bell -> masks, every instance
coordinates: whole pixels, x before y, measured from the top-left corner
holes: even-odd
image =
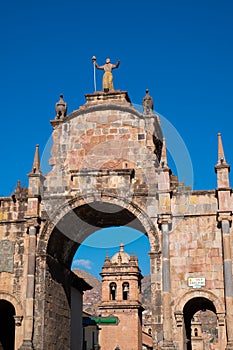
[[[128,292],[129,290],[128,286],[126,284],[123,289],[123,292]]]
[[[115,291],[116,289],[115,285],[112,285],[111,288],[111,290]]]

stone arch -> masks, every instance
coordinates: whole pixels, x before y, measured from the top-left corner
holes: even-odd
[[[207,299],[212,302],[216,310],[216,313],[219,314],[223,313],[225,309],[224,304],[213,292],[205,290],[191,290],[184,294],[178,301],[175,307],[175,315],[183,312],[184,307],[187,303],[189,301],[192,299],[197,298],[203,298]]]
[[[65,216],[76,210],[76,209],[86,205],[90,206],[94,203],[99,203],[107,205],[113,205],[117,207],[121,208],[129,213],[134,220],[130,223],[126,223],[133,228],[137,229],[147,235],[150,243],[151,251],[155,251],[155,252],[159,250],[159,241],[158,228],[152,221],[145,211],[132,201],[130,201],[126,198],[121,197],[114,195],[102,193],[101,196],[90,195],[82,196],[78,196],[68,201],[61,206],[54,212],[46,223],[40,235],[39,243],[38,248],[38,254],[43,253],[45,243],[48,244],[50,237],[52,233],[55,229],[61,223]],[[104,227],[99,227],[99,229],[103,228]]]
[[[7,301],[13,305],[15,309],[16,316],[22,316],[22,311],[23,309],[21,304],[19,300],[13,295],[5,291],[0,291],[0,300],[2,299]]]
[[[13,348],[18,349],[22,342],[23,332],[22,322],[23,320],[23,310],[21,302],[13,295],[11,293],[4,291],[0,290],[0,301],[6,303],[4,302],[9,303],[10,308],[13,312],[12,315],[14,319],[14,330],[12,329],[10,337],[11,339],[11,345],[8,344],[9,348]],[[4,322],[3,329],[4,329],[4,324],[6,327],[5,320]],[[6,331],[8,330],[4,330],[4,333]],[[13,323],[12,326],[13,328]]]
[[[181,297],[176,304],[174,314],[176,322],[177,330],[180,334],[180,345],[182,349],[188,350],[192,350],[191,322],[192,318],[196,312],[203,309],[207,309],[213,312],[217,315],[218,321],[218,326],[224,326],[224,320],[225,312],[224,303],[213,292],[206,290],[190,290]],[[225,335],[221,334],[219,338],[220,340],[219,348],[223,348],[224,339]],[[219,332],[224,333],[222,329],[224,327],[220,327]]]
[[[55,210],[53,215],[48,219],[39,236],[37,255],[37,263],[36,284],[43,284],[42,288],[36,289],[36,310],[41,310],[34,316],[38,319],[44,318],[45,325],[44,330],[44,340],[42,340],[35,335],[39,333],[39,329],[35,329],[34,336],[34,341],[37,347],[43,346],[38,343],[42,341],[46,342],[45,347],[58,346],[59,342],[65,341],[68,347],[69,342],[73,343],[73,336],[80,343],[81,326],[77,327],[77,322],[81,321],[80,308],[78,314],[74,315],[74,305],[82,306],[81,295],[83,290],[88,289],[82,280],[77,277],[70,269],[73,257],[79,246],[88,236],[104,227],[119,226],[127,226],[138,229],[149,238],[152,251],[159,251],[159,239],[158,230],[146,212],[135,203],[124,198],[113,195],[101,193],[101,196],[89,195],[85,196],[78,196],[68,201]],[[47,321],[50,314],[54,314],[47,327]],[[38,305],[43,305],[43,316],[41,308]],[[73,331],[74,323],[76,328],[75,334]],[[53,337],[46,336],[53,333]],[[39,292],[44,289],[44,293]]]
[[[4,299],[0,299],[0,348],[3,349],[13,350],[15,347],[15,319],[14,321],[15,313],[15,309],[12,303]]]

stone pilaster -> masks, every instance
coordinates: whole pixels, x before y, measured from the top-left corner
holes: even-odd
[[[233,289],[232,266],[232,256],[231,249],[230,234],[230,230],[231,216],[219,216],[219,220],[221,224],[222,237],[223,243],[223,254],[224,262],[223,260],[224,276],[224,288],[225,296],[226,318],[225,320],[226,324],[226,331],[227,341],[226,350],[233,350],[233,326],[232,328],[233,322]]]
[[[215,167],[215,171],[217,176],[217,187],[216,194],[218,201],[218,224],[221,228],[222,240],[223,248],[223,260],[224,282],[225,305],[226,311],[226,335],[227,341],[226,350],[233,350],[233,291],[232,264],[232,257],[231,246],[230,229],[232,221],[231,196],[232,190],[229,184],[229,175],[230,167],[227,163],[225,157],[221,136],[220,132],[218,135],[218,162]]]
[[[171,170],[168,166],[167,159],[166,146],[165,139],[163,139],[163,144],[162,148],[159,172],[158,177],[158,199],[159,209],[158,222],[162,235],[162,294],[163,316],[163,334],[162,349],[168,350],[169,349],[174,349],[172,327],[172,314],[171,305],[170,266],[170,238],[169,236],[172,222],[171,221],[171,200],[170,177]]]
[[[152,308],[151,322],[151,326],[153,337],[153,349],[157,349],[160,341],[162,340],[163,336],[162,312],[162,280],[161,257],[161,251],[156,252],[152,251],[148,253],[150,257],[151,279],[151,299],[153,302],[151,306]]]
[[[170,224],[169,216],[160,216],[159,221],[162,233],[162,293],[163,315],[163,340],[162,349],[166,350],[170,349],[174,349],[175,347],[173,343],[172,322],[171,296],[170,275],[170,247],[169,228]]]
[[[32,341],[33,336],[34,316],[34,298],[35,276],[35,268],[36,246],[36,227],[30,225],[28,229],[28,253],[27,262],[28,266],[27,271],[27,276],[26,299],[26,311],[24,323],[24,338],[22,346],[21,345],[20,350],[25,350],[34,349]]]

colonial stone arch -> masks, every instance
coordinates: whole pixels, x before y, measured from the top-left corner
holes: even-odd
[[[186,303],[190,300],[196,298],[204,298],[211,301],[214,304],[217,314],[220,314],[224,312],[225,308],[223,301],[212,292],[208,290],[199,290],[201,289],[196,290],[194,289],[183,294],[182,297],[180,297],[175,307],[175,314],[182,312]]]
[[[139,230],[148,236],[152,249],[156,251],[160,249],[159,235],[159,231],[157,223],[154,223],[144,210],[138,206],[138,204],[128,200],[127,198],[121,197],[107,193],[101,193],[101,197],[96,197],[95,194],[90,194],[86,196],[79,196],[71,199],[64,204],[53,213],[52,217],[47,221],[38,239],[43,242],[48,242],[52,232],[54,231],[55,227],[59,227],[59,221],[61,227],[61,220],[68,214],[75,211],[79,208],[86,206],[89,210],[93,209],[97,214],[99,205],[110,204],[111,210],[107,205],[102,211],[103,215],[107,211],[108,216],[111,217],[111,213],[113,214],[118,213],[118,217],[115,217],[115,221],[120,221],[125,225],[127,225]],[[98,226],[92,226],[93,231],[94,230],[102,228],[107,224],[98,222]],[[86,227],[86,231],[91,230],[91,227]],[[126,214],[125,219],[119,217]],[[39,242],[38,249],[42,248]],[[80,243],[84,238],[80,238]],[[84,219],[88,226],[88,222]],[[94,209],[94,202],[96,207]],[[87,213],[87,210],[83,211]]]
[[[18,349],[23,339],[23,329],[22,325],[23,317],[23,309],[21,304],[19,300],[13,295],[9,293],[4,291],[0,291],[0,330],[1,328],[0,343],[5,348],[14,349]]]
[[[77,197],[72,199],[57,210],[53,217],[46,224],[40,236],[40,240],[38,244],[37,263],[40,267],[38,271],[40,284],[44,291],[43,295],[36,293],[36,307],[39,311],[36,315],[36,324],[40,325],[43,317],[45,323],[43,339],[45,339],[43,345],[49,348],[54,344],[58,347],[61,342],[64,344],[64,338],[68,348],[70,341],[70,332],[72,328],[71,321],[73,312],[72,307],[75,303],[75,295],[72,288],[80,289],[80,293],[84,286],[82,281],[69,271],[73,256],[81,243],[92,233],[104,227],[119,226],[127,225],[135,228],[141,231],[148,236],[152,249],[151,255],[159,253],[159,243],[158,230],[148,215],[137,205],[124,198],[102,194],[101,201],[93,195],[85,197]],[[39,334],[39,330],[35,326],[34,331],[35,337],[34,344],[38,347],[42,346]],[[60,326],[56,322],[52,322],[48,315],[54,319],[61,319]],[[76,343],[78,340],[78,331],[76,327],[75,334]],[[45,298],[44,309],[38,307],[43,303],[43,298]],[[44,253],[46,243],[46,259],[44,259]],[[56,289],[56,299],[54,299],[53,293]],[[76,311],[76,326],[78,316]]]
[[[70,270],[72,258],[76,250],[86,237],[101,228],[113,225],[123,225],[136,228],[148,236],[150,242],[151,294],[152,313],[150,323],[153,341],[153,350],[161,348],[165,350],[186,349],[184,341],[183,313],[188,311],[189,315],[196,309],[195,302],[205,304],[217,314],[221,331],[221,349],[233,350],[233,295],[232,262],[233,236],[232,223],[232,190],[229,183],[229,166],[226,161],[220,133],[218,137],[218,154],[215,169],[217,176],[217,189],[194,191],[178,180],[169,167],[159,116],[153,112],[153,102],[148,94],[143,100],[143,113],[138,112],[132,105],[127,92],[123,91],[110,91],[85,95],[86,101],[81,107],[67,115],[67,106],[62,97],[56,107],[56,116],[51,122],[53,130],[50,162],[51,170],[44,176],[41,171],[39,149],[37,145],[27,188],[22,188],[19,182],[12,196],[0,198],[0,290],[10,297],[5,300],[13,305],[18,315],[23,317],[22,327],[16,327],[16,342],[20,350],[37,349],[80,350],[82,346],[82,295],[90,286]],[[76,337],[73,338],[74,330],[71,319],[76,323]],[[13,294],[16,299],[10,299]]]
[[[21,303],[16,297],[16,296],[11,294],[7,292],[6,291],[0,290],[0,299],[5,300],[12,304],[14,307],[15,311],[15,315],[21,317],[22,317],[23,312],[23,308]]]
[[[218,336],[219,342],[219,348],[224,350],[225,346],[225,306],[221,298],[217,297],[215,294],[210,291],[206,290],[193,290],[184,294],[178,301],[175,307],[174,316],[176,323],[177,328],[175,333],[177,334],[177,344],[179,344],[179,348],[187,349],[191,349],[191,321],[195,313],[198,311],[205,309],[209,310],[215,313],[217,317]]]

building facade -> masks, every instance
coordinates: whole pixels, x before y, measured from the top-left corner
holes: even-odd
[[[152,308],[151,326],[154,349],[191,349],[191,321],[195,313],[202,309],[212,310],[217,315],[219,349],[233,349],[233,292],[232,269],[233,236],[232,225],[232,189],[229,183],[229,166],[226,161],[220,133],[218,137],[218,150],[216,170],[216,188],[209,191],[192,191],[177,180],[172,173],[167,161],[166,148],[159,116],[153,112],[153,104],[148,92],[143,100],[143,113],[133,107],[127,92],[121,91],[87,93],[84,105],[67,115],[67,106],[62,97],[56,107],[56,116],[51,120],[53,144],[50,159],[51,171],[47,174],[41,174],[39,152],[37,145],[31,172],[28,176],[28,188],[22,188],[19,183],[13,195],[0,198],[0,341],[3,348],[12,349],[62,350],[66,349],[79,350],[82,342],[82,292],[90,287],[70,271],[71,263],[75,252],[86,238],[100,228],[126,225],[139,230],[147,236],[150,243],[150,253]],[[2,324],[7,324],[6,333]]]
[[[135,256],[131,256],[125,252],[123,244],[121,244],[119,252],[115,254],[112,258],[106,257],[101,273],[102,281],[102,301],[99,309],[102,317],[113,317],[117,319],[117,322],[113,324],[107,324],[101,327],[100,338],[99,342],[102,350],[114,349],[118,346],[120,349],[131,350],[142,350],[142,313],[143,309],[142,305],[141,284],[142,275],[138,265],[138,261]]]

